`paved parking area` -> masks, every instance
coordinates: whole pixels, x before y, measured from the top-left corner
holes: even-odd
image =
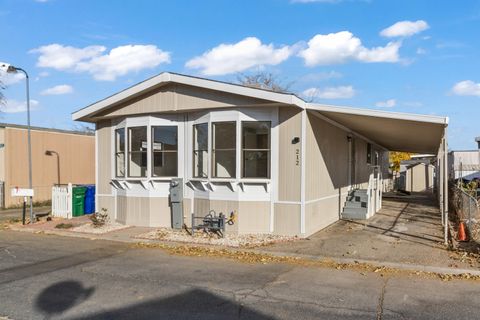
[[[460,259],[457,254],[446,250],[443,244],[443,230],[440,213],[435,200],[431,194],[424,193],[407,196],[398,196],[390,198],[385,197],[382,204],[382,209],[371,219],[364,221],[340,221],[304,240],[291,243],[283,243],[264,248],[265,251],[282,252],[292,254],[299,254],[340,258],[348,258],[384,262],[403,263],[444,267],[469,268],[479,268],[478,261]]]

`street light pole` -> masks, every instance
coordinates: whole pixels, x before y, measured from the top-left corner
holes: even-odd
[[[32,182],[32,162],[31,139],[31,134],[30,111],[30,104],[29,81],[29,75],[25,70],[20,68],[14,67],[16,71],[20,71],[24,73],[26,78],[26,82],[27,116],[27,131],[28,157],[29,189],[33,189]],[[30,223],[32,224],[34,223],[33,206],[33,198],[34,197],[30,196]]]
[[[28,142],[27,140],[28,148],[28,161],[29,183],[29,189],[33,189],[32,182],[32,163],[31,140],[31,135],[30,112],[30,104],[29,81],[29,75],[24,69],[7,64],[3,63],[0,65],[0,69],[6,69],[5,71],[8,73],[12,73],[21,72],[25,74],[26,80],[26,96],[27,102],[26,100],[27,108],[27,130]],[[30,196],[30,223],[32,224],[34,223],[33,206],[33,198],[34,197]]]

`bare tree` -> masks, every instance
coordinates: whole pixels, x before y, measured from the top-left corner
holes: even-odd
[[[5,86],[2,82],[1,80],[0,83],[0,105],[3,105],[5,102],[5,96],[4,96],[2,91],[5,90]]]
[[[79,132],[90,134],[94,134],[95,132],[95,130],[91,125],[83,123],[78,123],[80,124],[76,124],[73,126],[73,130]]]
[[[271,73],[261,71],[253,74],[244,74],[242,73],[237,75],[237,82],[245,86],[262,89],[270,90],[276,92],[289,92],[289,88],[291,87],[293,83],[285,83],[281,80],[275,75]]]

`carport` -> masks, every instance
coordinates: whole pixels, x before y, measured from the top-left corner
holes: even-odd
[[[444,240],[447,244],[448,224],[448,184],[447,157],[447,135],[448,117],[429,115],[420,115],[381,111],[368,109],[362,109],[315,104],[307,104],[307,111],[313,113],[353,134],[375,143],[388,151],[396,151],[432,154],[436,154],[435,165],[436,172],[435,179],[435,193],[438,203],[444,228]]]

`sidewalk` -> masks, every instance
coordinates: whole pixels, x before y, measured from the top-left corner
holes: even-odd
[[[480,276],[480,262],[477,257],[466,256],[461,253],[447,250],[444,246],[440,215],[431,196],[427,195],[416,195],[411,197],[384,199],[382,210],[371,219],[367,221],[340,221],[321,231],[307,239],[302,239],[249,249],[245,248],[227,248],[231,251],[241,251],[280,257],[289,257],[319,261],[331,261],[341,264],[365,263],[371,265],[380,267],[384,266],[404,270],[430,272],[445,274],[457,274],[468,273]],[[52,225],[59,224],[59,220],[25,226],[15,226],[10,229],[21,231],[40,232],[64,236],[116,241],[131,243],[146,243],[161,246],[183,247],[188,246],[207,247],[213,250],[223,250],[225,247],[138,239],[138,235],[154,230],[156,228],[138,227],[132,227],[103,234],[87,234],[52,228]],[[75,224],[81,224],[87,221],[87,216],[66,221]]]

